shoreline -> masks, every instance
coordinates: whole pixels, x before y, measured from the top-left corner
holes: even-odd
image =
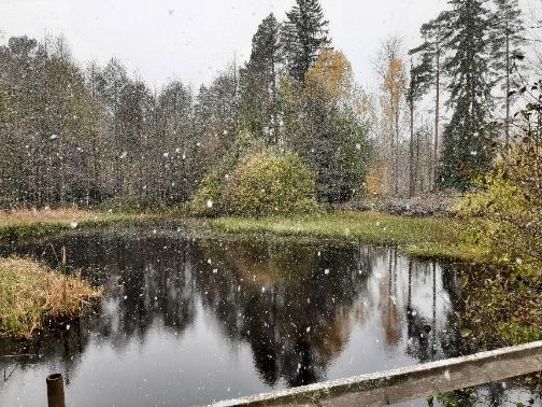
[[[493,258],[482,247],[465,243],[461,236],[468,226],[468,222],[459,218],[441,217],[408,217],[377,212],[337,211],[325,214],[266,218],[245,218],[225,217],[212,219],[186,217],[174,212],[158,214],[133,214],[86,212],[80,211],[75,214],[69,211],[65,217],[54,216],[44,219],[34,215],[30,218],[10,222],[0,218],[0,243],[13,244],[31,239],[39,239],[69,231],[99,230],[116,225],[148,227],[176,227],[192,238],[223,239],[241,237],[260,237],[265,238],[319,240],[396,247],[406,255],[422,259],[476,266],[480,271],[476,273],[465,273],[467,291],[482,293],[473,297],[469,307],[472,311],[471,321],[480,320],[472,328],[473,335],[483,342],[497,336],[506,344],[520,343],[526,338],[542,338],[542,318],[533,312],[533,308],[542,303],[542,296],[537,290],[536,281],[525,281],[515,276],[515,270]],[[498,298],[507,298],[509,312],[504,316]],[[477,315],[487,315],[487,321],[498,325],[500,329],[490,329]],[[485,276],[482,282],[478,277]],[[78,222],[74,229],[73,222]],[[519,297],[518,292],[525,293]]]

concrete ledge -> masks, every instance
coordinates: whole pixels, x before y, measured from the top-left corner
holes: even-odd
[[[284,405],[335,406],[340,405],[355,406],[387,405],[406,401],[521,376],[542,371],[542,341],[440,361],[396,369],[385,372],[364,375],[289,389],[232,400],[219,402],[213,405],[218,407],[241,406],[279,406]]]

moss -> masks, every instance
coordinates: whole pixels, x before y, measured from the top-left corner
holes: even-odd
[[[536,341],[542,340],[542,327],[532,326],[525,325],[524,323],[517,321],[511,321],[509,322],[501,323],[498,329],[499,333],[505,340],[507,342],[511,344],[517,344]]]
[[[42,329],[45,323],[57,321],[62,318],[71,318],[79,316],[88,301],[100,297],[100,291],[94,289],[78,276],[69,277],[55,272],[39,263],[30,260],[17,258],[0,259],[0,335],[11,335],[25,337],[29,337],[37,330]]]

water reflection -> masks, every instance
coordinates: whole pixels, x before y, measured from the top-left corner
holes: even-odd
[[[91,315],[63,326],[61,331],[27,344],[4,340],[0,344],[0,353],[6,355],[29,354],[24,356],[0,357],[0,369],[5,373],[0,392],[0,405],[34,405],[44,403],[43,378],[53,370],[61,370],[70,381],[67,391],[74,406],[95,405],[97,391],[104,405],[188,405],[278,388],[305,384],[454,356],[460,353],[455,315],[460,302],[455,270],[442,271],[438,265],[416,261],[398,255],[397,250],[325,243],[298,243],[294,242],[191,240],[172,230],[161,230],[152,232],[128,231],[83,235],[1,249],[6,253],[14,249],[20,254],[31,255],[57,267],[59,247],[65,246],[67,254],[66,272],[81,269],[84,276],[105,287],[105,297],[101,306]],[[27,390],[23,396],[18,390],[23,386]]]

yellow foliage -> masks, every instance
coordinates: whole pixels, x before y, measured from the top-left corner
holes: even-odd
[[[383,86],[387,92],[391,97],[392,104],[396,106],[399,104],[404,92],[404,90],[406,87],[406,81],[405,68],[402,60],[396,57],[391,57],[388,62],[387,70],[385,73]]]
[[[368,194],[382,196],[386,194],[390,180],[390,170],[389,166],[384,160],[380,160],[369,168],[366,178],[366,189]]]
[[[319,87],[324,89],[335,104],[342,100],[349,99],[352,93],[354,82],[353,77],[352,66],[346,57],[342,52],[330,49],[323,49],[318,59],[313,67],[306,73],[305,81],[309,89]]]
[[[483,181],[481,190],[467,195],[458,205],[458,213],[470,219],[474,218],[468,237],[478,244],[486,246],[498,261],[509,262],[527,274],[540,276],[540,267],[542,263],[542,197],[540,163],[542,157],[540,148],[523,150],[517,146],[509,149],[495,164],[493,171]]]

